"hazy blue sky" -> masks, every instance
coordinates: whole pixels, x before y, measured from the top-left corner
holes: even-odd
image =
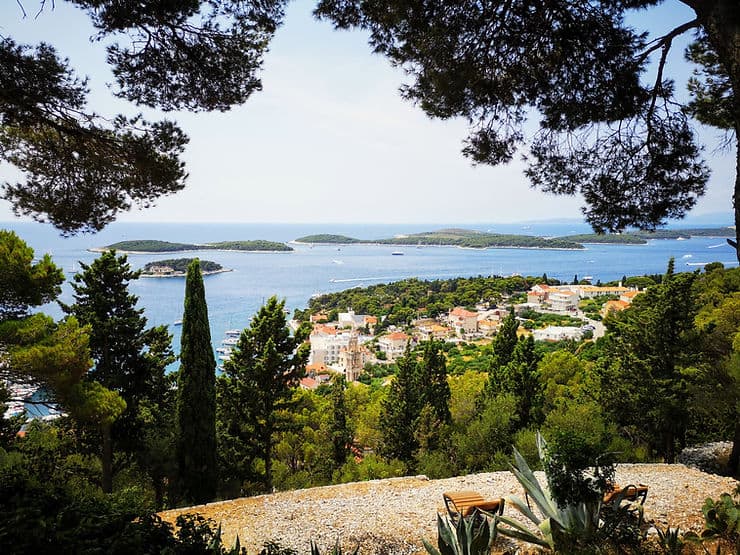
[[[363,33],[334,31],[329,24],[312,20],[312,2],[298,0],[289,6],[285,25],[279,30],[266,57],[262,77],[264,89],[244,105],[225,113],[171,114],[191,137],[185,158],[190,175],[187,188],[179,194],[160,200],[154,208],[123,215],[121,221],[339,222],[437,223],[504,222],[556,218],[580,218],[579,198],[549,196],[530,188],[518,161],[503,167],[473,167],[459,152],[467,129],[464,121],[431,121],[418,109],[400,99],[397,89],[404,76],[383,58],[371,54]],[[103,115],[140,110],[110,96],[105,84],[112,81],[102,46],[87,39],[94,33],[83,13],[61,0],[34,19],[40,0],[22,0],[30,15],[24,20],[15,0],[0,1],[0,34],[25,43],[52,42],[80,73],[90,78],[92,108]],[[700,132],[707,146],[706,157],[713,171],[707,194],[691,214],[730,212],[735,152],[716,153],[719,131],[705,128]],[[676,0],[669,0],[657,13],[635,15],[635,25],[649,21],[658,33],[692,18],[690,10]],[[675,44],[669,74],[687,76],[690,69],[681,61],[684,42]],[[17,179],[12,168],[0,165],[0,181]],[[13,218],[8,204],[0,200],[0,221]],[[156,111],[142,110],[150,118],[162,117]]]

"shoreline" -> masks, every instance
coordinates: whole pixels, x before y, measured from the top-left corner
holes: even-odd
[[[394,247],[433,248],[455,248],[471,250],[506,249],[552,250],[575,251],[588,250],[584,247],[580,248],[566,247],[525,246],[505,245],[494,245],[482,247],[474,247],[450,244],[417,244],[411,243],[407,244],[391,243],[363,242],[365,241],[350,243],[328,243],[314,242],[310,243],[297,241],[293,240],[288,242],[293,244],[314,246],[312,245],[325,246],[354,246],[358,245]]]
[[[208,251],[211,252],[228,252],[251,253],[268,253],[275,254],[290,253],[294,250],[256,250],[234,249],[212,249],[206,248],[171,251],[137,251],[114,249],[110,249],[106,247],[92,247],[85,250],[89,252],[98,253],[106,252],[109,250],[113,250],[117,253],[129,255],[156,255],[160,254],[175,255],[181,253],[188,253]]]

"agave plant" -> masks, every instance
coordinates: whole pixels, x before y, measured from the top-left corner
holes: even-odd
[[[600,520],[602,500],[572,502],[560,507],[547,488],[543,488],[520,453],[514,448],[515,463],[511,470],[540,514],[539,515],[530,507],[529,503],[514,495],[506,497],[507,504],[517,510],[536,526],[536,532],[515,519],[505,516],[499,516],[497,520],[497,529],[502,535],[537,545],[550,550],[562,552],[572,552],[585,548],[599,546],[604,538],[614,538],[616,530],[625,519],[627,509],[618,507],[620,500],[616,500],[614,515],[608,521]],[[539,433],[537,437],[540,458],[545,458],[546,443]]]
[[[425,539],[421,540],[429,555],[486,555],[490,552],[491,546],[496,538],[496,532],[495,517],[491,520],[475,512],[472,516],[457,519],[454,524],[449,517],[437,515],[438,541],[438,547],[434,547]]]
[[[343,551],[338,538],[331,551],[330,550],[329,555],[343,555]],[[321,551],[317,544],[311,539],[311,546],[310,550],[312,555],[321,555]],[[359,545],[349,554],[352,555],[359,555]]]

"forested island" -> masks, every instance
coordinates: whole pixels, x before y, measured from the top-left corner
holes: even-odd
[[[463,248],[522,248],[545,249],[584,249],[584,243],[615,244],[646,244],[649,239],[687,239],[695,236],[714,237],[734,237],[734,230],[730,227],[718,227],[714,228],[698,228],[671,230],[640,231],[600,234],[579,234],[555,237],[543,237],[527,235],[490,233],[463,229],[448,229],[397,236],[392,238],[372,239],[360,239],[338,234],[314,234],[295,239],[294,243],[309,244],[371,244],[407,246],[455,246]]]
[[[263,240],[228,241],[200,244],[179,243],[155,240],[128,240],[119,242],[103,247],[95,247],[88,250],[92,252],[101,252],[109,250],[115,250],[126,253],[157,253],[208,250],[232,250],[250,252],[262,251],[277,252],[291,252],[293,248],[283,243]]]
[[[305,236],[295,240],[296,243],[331,244],[382,244],[404,246],[455,246],[465,248],[522,248],[545,249],[584,249],[583,245],[565,238],[547,238],[524,235],[487,233],[473,230],[457,229],[444,229],[436,231],[405,235],[390,238],[369,240],[353,238],[340,235],[322,234]]]
[[[698,236],[705,237],[734,237],[735,233],[731,227],[719,227],[717,228],[698,228],[671,230],[667,229],[651,231],[634,231],[617,234],[613,233],[601,234],[582,234],[563,236],[559,239],[574,241],[581,243],[622,244],[646,244],[649,239],[687,239]]]
[[[150,262],[146,264],[142,269],[141,277],[186,277],[188,266],[195,259],[191,258],[180,258],[178,259],[169,259]],[[205,260],[199,260],[201,272],[204,275],[233,271],[230,269],[226,269],[216,262]]]

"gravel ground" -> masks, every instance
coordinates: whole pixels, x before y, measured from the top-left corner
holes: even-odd
[[[284,492],[167,511],[160,514],[164,519],[173,522],[179,513],[198,513],[221,524],[226,545],[232,545],[237,534],[250,555],[256,554],[267,541],[272,540],[303,553],[308,553],[311,539],[325,552],[339,540],[345,549],[354,549],[359,543],[361,555],[423,553],[422,536],[436,544],[436,512],[444,510],[442,492],[450,490],[471,489],[479,492],[486,498],[501,497],[513,494],[523,496],[523,490],[510,472],[493,472],[431,481],[422,476],[388,479]],[[682,465],[648,464],[618,465],[616,476],[619,484],[647,483],[650,488],[645,505],[645,518],[663,528],[679,526],[682,531],[690,529],[700,531],[703,523],[701,507],[707,497],[718,498],[721,493],[733,491],[738,483],[733,479],[705,473]],[[503,539],[496,545],[499,552],[516,547]],[[507,506],[504,514],[516,516],[516,511]],[[539,481],[544,482],[544,476],[538,472]]]

